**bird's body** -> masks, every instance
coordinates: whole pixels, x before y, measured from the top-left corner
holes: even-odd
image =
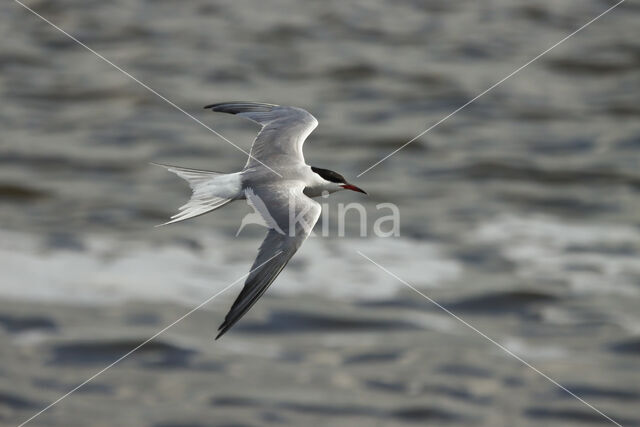
[[[346,189],[365,192],[350,184],[339,174],[330,170],[312,167],[305,163],[302,147],[306,138],[318,124],[317,120],[305,110],[299,108],[247,102],[230,102],[206,106],[214,111],[240,115],[260,124],[262,128],[254,142],[247,163],[242,171],[228,174],[162,165],[188,181],[193,191],[192,197],[167,224],[182,221],[217,209],[235,200],[246,199],[262,217],[269,228],[267,236],[260,247],[259,252],[243,288],[219,329],[218,338],[234,325],[253,305],[262,295],[308,236],[320,216],[321,206],[311,198]]]

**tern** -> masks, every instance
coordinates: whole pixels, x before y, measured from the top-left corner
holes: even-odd
[[[188,182],[193,192],[189,201],[165,225],[196,217],[220,208],[236,200],[246,200],[263,218],[269,229],[243,287],[218,330],[217,340],[240,320],[265,292],[284,268],[311,232],[321,213],[321,205],[312,199],[327,193],[350,190],[366,194],[364,190],[350,183],[339,173],[326,169],[306,165],[303,153],[304,141],[318,125],[316,118],[305,110],[297,107],[251,102],[227,102],[207,105],[204,109],[241,116],[259,124],[261,128],[252,145],[247,163],[240,172],[224,173],[159,164]]]

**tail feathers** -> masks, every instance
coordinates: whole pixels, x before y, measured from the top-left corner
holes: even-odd
[[[219,197],[212,195],[212,190],[211,186],[213,178],[224,174],[217,172],[193,169],[161,164],[157,163],[152,164],[163,167],[179,176],[187,181],[193,193],[189,201],[184,205],[179,208],[179,212],[171,217],[171,220],[165,223],[157,225],[157,227],[179,222],[188,219],[199,216],[224,206],[235,199]]]
[[[176,174],[187,181],[192,189],[195,190],[195,186],[209,180],[213,177],[225,174],[224,173],[218,172],[194,169],[175,166],[158,163],[151,162],[151,164],[165,168],[170,171]]]

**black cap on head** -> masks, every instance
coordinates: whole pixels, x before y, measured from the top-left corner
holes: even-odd
[[[312,171],[319,175],[324,179],[331,182],[338,183],[347,183],[346,179],[340,174],[331,170],[314,167],[311,167]]]

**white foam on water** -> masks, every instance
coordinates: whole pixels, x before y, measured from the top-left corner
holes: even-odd
[[[637,280],[640,275],[640,263],[635,255],[636,249],[629,252],[605,249],[626,248],[637,249],[640,241],[640,231],[633,227],[620,225],[583,223],[567,223],[554,218],[543,216],[518,217],[511,215],[503,215],[481,225],[470,238],[481,242],[498,246],[502,256],[514,262],[517,268],[516,275],[529,280],[568,282],[572,290],[577,293],[594,294],[619,294],[631,296],[639,295]]]
[[[203,300],[237,280],[249,270],[260,242],[241,241],[216,233],[206,234],[198,238],[203,250],[193,251],[182,245],[173,243],[127,242],[100,235],[84,236],[84,250],[52,249],[43,244],[42,238],[36,235],[0,230],[0,267],[2,274],[0,285],[0,296],[5,298],[94,304],[132,300],[155,301],[174,301],[192,304]],[[457,262],[444,256],[436,245],[401,238],[355,239],[332,240],[312,237],[304,245],[269,291],[278,294],[315,294],[328,298],[351,299],[373,299],[394,296],[403,285],[357,254],[358,249],[417,287],[439,286],[459,276],[461,268]],[[243,284],[241,279],[229,293],[237,293]]]
[[[564,348],[556,346],[551,346],[547,344],[541,345],[534,345],[520,338],[514,337],[509,337],[504,340],[503,345],[512,352],[517,355],[522,355],[529,359],[538,360],[565,360],[570,354],[568,350]]]

